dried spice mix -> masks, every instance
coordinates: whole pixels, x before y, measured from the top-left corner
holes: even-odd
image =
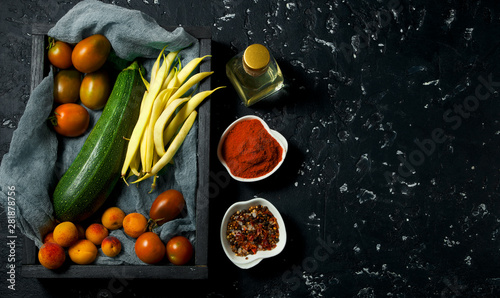
[[[243,256],[252,255],[259,251],[272,250],[279,241],[279,226],[276,219],[266,206],[258,205],[256,206],[252,206],[247,209],[238,211],[230,217],[227,227],[227,233],[226,237],[230,245],[233,252],[238,256]]]

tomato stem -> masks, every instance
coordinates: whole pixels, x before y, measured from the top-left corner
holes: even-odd
[[[51,123],[53,126],[57,126],[58,124],[57,119],[57,115],[59,115],[58,113],[54,112],[54,115],[49,117],[48,118],[48,119]]]
[[[51,49],[55,44],[56,40],[52,37],[48,37],[48,44],[47,49]]]
[[[147,230],[152,231],[159,226],[158,223],[158,222],[163,220],[165,218],[154,219],[150,218],[148,221],[147,226]]]

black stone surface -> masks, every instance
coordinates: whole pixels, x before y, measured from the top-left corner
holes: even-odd
[[[500,202],[500,125],[499,121],[500,63],[500,5],[495,1],[410,1],[406,0],[354,1],[285,1],[239,0],[209,1],[115,0],[105,2],[143,11],[163,25],[208,26],[212,29],[213,86],[229,85],[223,65],[235,54],[254,42],[264,43],[275,56],[285,76],[286,87],[280,95],[249,108],[243,106],[231,87],[212,97],[212,193],[210,204],[209,279],[202,281],[177,281],[127,280],[119,277],[103,280],[40,280],[23,278],[20,274],[22,243],[18,242],[15,251],[16,262],[15,291],[8,289],[9,247],[1,245],[1,297],[165,297],[271,297],[447,297],[472,296],[487,297],[500,295]],[[20,0],[0,2],[1,65],[0,88],[0,157],[9,151],[9,143],[29,97],[30,84],[31,23],[56,23],[77,1],[35,1]],[[223,254],[219,240],[219,226],[224,212],[232,203],[256,197],[268,198],[280,211],[287,225],[288,243],[283,253],[248,270],[237,269]],[[215,156],[216,140],[233,120],[248,113],[260,116],[288,139],[290,149],[283,167],[266,181],[248,184],[231,181]],[[0,216],[0,241],[7,244],[7,219],[4,211]]]

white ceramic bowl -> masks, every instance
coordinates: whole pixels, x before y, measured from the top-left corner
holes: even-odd
[[[272,257],[277,255],[284,249],[287,239],[285,224],[278,210],[268,201],[262,198],[256,198],[250,200],[236,203],[230,206],[226,212],[221,223],[220,234],[221,243],[227,257],[237,266],[243,269],[248,269],[260,263],[263,259]],[[229,242],[226,238],[227,229],[227,225],[231,216],[238,210],[244,210],[257,205],[266,206],[276,219],[279,226],[279,241],[274,249],[265,251],[258,251],[255,255],[237,256],[231,249]]]
[[[257,116],[249,115],[240,118],[235,121],[225,130],[220,139],[217,150],[217,155],[219,160],[233,178],[238,181],[245,182],[253,182],[262,180],[268,177],[278,170],[284,161],[288,150],[288,143],[286,139],[278,132],[274,130],[270,129],[266,122]],[[228,166],[222,156],[222,145],[226,136],[229,132],[238,122],[243,121],[250,119],[257,119],[262,123],[264,127],[274,139],[276,139],[282,148],[282,157],[280,161],[274,169],[264,175],[258,177],[252,178],[244,178],[233,175],[230,170]]]

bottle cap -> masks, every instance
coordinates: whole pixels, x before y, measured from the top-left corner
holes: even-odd
[[[266,71],[270,61],[270,54],[267,48],[260,44],[253,44],[248,46],[244,53],[243,58],[243,64],[245,71],[249,74],[253,76],[258,76],[262,74]]]

